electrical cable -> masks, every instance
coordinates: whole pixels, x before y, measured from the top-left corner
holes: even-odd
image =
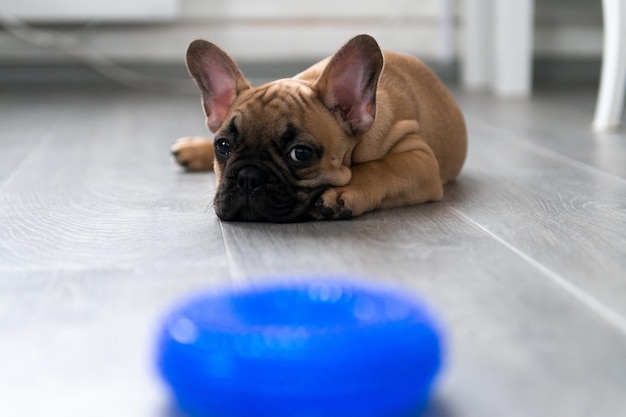
[[[65,34],[35,29],[16,17],[0,11],[0,24],[9,34],[22,41],[35,46],[47,48],[51,47],[59,50],[79,61],[86,64],[105,77],[129,88],[145,91],[153,91],[177,93],[188,93],[197,90],[189,79],[170,79],[152,76],[128,69],[121,66],[111,59],[90,50],[73,37]]]

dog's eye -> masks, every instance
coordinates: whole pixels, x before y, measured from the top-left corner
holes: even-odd
[[[232,152],[232,146],[230,142],[226,139],[219,139],[215,141],[215,148],[216,152],[220,155],[226,156],[231,154]]]
[[[289,155],[292,161],[297,162],[304,162],[308,161],[313,157],[314,151],[310,147],[302,145],[297,145],[290,150]]]

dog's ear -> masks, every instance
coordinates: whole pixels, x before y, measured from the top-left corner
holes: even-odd
[[[382,53],[376,41],[370,35],[359,35],[347,42],[331,59],[317,81],[316,85],[322,101],[336,116],[344,129],[353,134],[367,131],[373,124],[376,113],[376,92],[379,78],[384,62]]]
[[[203,106],[207,117],[207,125],[212,132],[216,132],[222,124],[237,94],[251,87],[233,60],[221,49],[215,45],[205,40],[195,40],[188,46],[186,57],[187,67],[202,93]]]

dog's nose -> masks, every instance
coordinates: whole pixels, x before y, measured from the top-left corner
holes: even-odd
[[[247,194],[250,194],[264,185],[266,180],[265,175],[260,169],[254,166],[246,166],[241,168],[237,175],[237,182],[240,189]]]

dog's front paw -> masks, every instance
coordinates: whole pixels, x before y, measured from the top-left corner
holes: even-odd
[[[189,171],[207,171],[213,169],[214,151],[213,142],[205,138],[204,137],[184,137],[177,140],[171,147],[171,151],[178,164],[184,167]]]
[[[329,220],[338,219],[347,219],[353,217],[353,209],[350,201],[346,201],[345,197],[340,188],[330,188],[324,192],[320,198],[317,201],[310,214],[316,219],[320,220],[323,219]]]

